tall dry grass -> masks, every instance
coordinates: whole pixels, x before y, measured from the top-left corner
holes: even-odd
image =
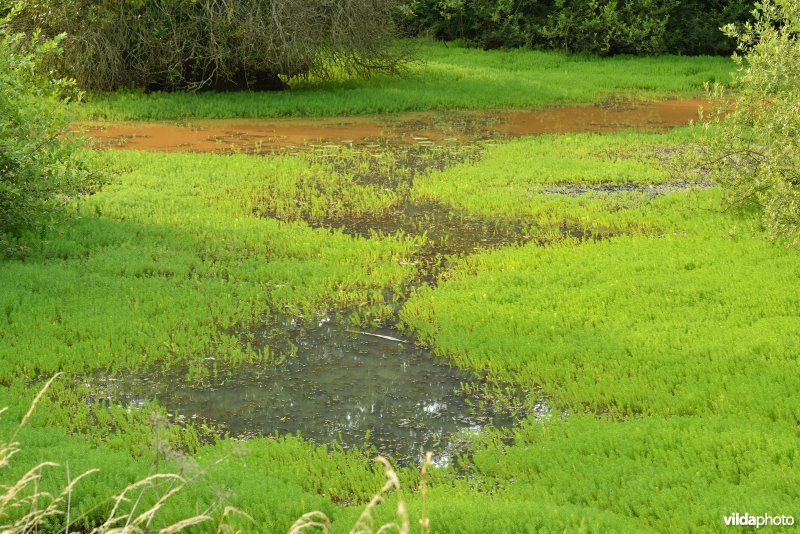
[[[41,489],[41,482],[45,470],[60,467],[55,462],[44,461],[34,466],[11,485],[0,485],[0,534],[25,534],[47,530],[44,520],[56,516],[65,516],[65,534],[75,522],[71,517],[73,491],[80,480],[100,470],[90,469],[73,478],[70,476],[69,465],[65,465],[67,484],[57,495]],[[152,524],[157,514],[170,500],[198,478],[206,470],[202,470],[190,478],[170,473],[156,473],[131,484],[109,499],[114,504],[104,522],[89,534],[143,534],[153,531]],[[375,461],[383,465],[386,482],[368,503],[351,530],[351,534],[378,534],[393,531],[403,534],[410,534],[410,520],[398,475],[386,458],[378,456]],[[216,522],[216,534],[233,534],[237,532],[227,521],[231,516],[239,516],[255,523],[249,515],[233,507],[225,506],[221,513],[214,513],[221,504],[217,502],[201,513],[181,520],[157,530],[161,534],[174,534],[190,527]],[[8,441],[0,443],[0,469],[10,467],[12,458],[22,450],[17,435],[26,424],[51,384],[62,373],[58,373],[51,378],[37,394],[23,418]],[[331,531],[331,520],[321,511],[313,511],[303,515],[290,527],[289,534],[300,534],[309,528],[321,529],[325,534]],[[398,492],[395,521],[375,526],[373,512],[385,499],[386,495],[394,491]],[[430,526],[426,508],[428,471],[432,465],[432,454],[428,452],[421,468],[421,485],[422,511],[419,530],[424,534]],[[139,508],[148,489],[156,496],[155,503],[143,509]],[[8,409],[2,408],[0,415]]]
[[[389,461],[381,455],[374,460],[383,465],[386,482],[379,492],[375,494],[366,506],[351,530],[349,534],[381,534],[385,532],[395,531],[399,534],[410,534],[410,521],[405,501],[403,496],[399,477]],[[312,511],[301,516],[291,527],[288,534],[302,534],[306,528],[315,528],[320,529],[326,534],[330,532],[331,526],[331,521],[325,514],[319,511]],[[396,515],[397,521],[386,523],[376,526],[372,513],[385,499],[386,495],[394,490],[398,492]],[[430,525],[426,507],[427,493],[427,475],[432,463],[432,453],[428,452],[421,468],[421,478],[420,493],[422,501],[422,511],[420,521],[420,533],[425,534]]]
[[[57,495],[41,489],[42,478],[46,470],[59,467],[57,463],[46,461],[33,466],[13,484],[0,486],[0,534],[25,534],[33,532],[46,531],[45,520],[55,516],[65,516],[65,534],[69,534],[74,521],[71,516],[73,491],[78,483],[84,478],[100,470],[91,468],[73,479],[70,475],[68,463],[66,467],[67,484]],[[172,498],[200,476],[202,471],[193,477],[185,478],[177,474],[157,473],[129,485],[118,494],[110,498],[113,505],[109,514],[103,523],[92,530],[90,534],[142,534],[153,531],[151,526],[156,515]],[[226,521],[235,514],[253,521],[250,516],[233,507],[224,507],[222,513],[214,514],[220,503],[214,503],[204,512],[181,520],[158,530],[161,534],[174,534],[192,526],[217,521],[216,530],[217,534],[232,534],[236,531]],[[0,442],[0,469],[10,467],[12,458],[21,451],[21,445],[17,438],[20,431],[27,423],[37,406],[52,383],[62,373],[58,373],[51,378],[38,393],[8,442]],[[148,490],[156,495],[155,503],[141,510],[140,505]],[[0,415],[8,409],[2,408]],[[164,482],[168,487],[163,490]]]

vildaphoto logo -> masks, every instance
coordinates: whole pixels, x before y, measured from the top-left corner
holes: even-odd
[[[780,515],[772,516],[768,514],[758,515],[752,515],[748,513],[741,514],[739,513],[734,513],[723,518],[726,526],[754,526],[757,528],[764,526],[793,526],[795,522],[794,516]]]

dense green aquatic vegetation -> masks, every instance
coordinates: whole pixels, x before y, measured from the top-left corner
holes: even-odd
[[[79,216],[44,243],[35,255],[23,261],[7,261],[0,272],[3,339],[0,345],[0,377],[104,368],[111,370],[147,363],[173,365],[212,356],[228,361],[258,358],[247,332],[267,322],[272,311],[313,315],[330,309],[384,304],[383,289],[399,286],[414,273],[404,262],[415,242],[401,237],[378,240],[355,239],[338,233],[312,229],[302,222],[287,223],[253,215],[253,204],[264,185],[291,188],[305,173],[322,172],[299,159],[232,156],[117,153],[109,156],[120,173],[114,183],[80,203]]]
[[[484,477],[506,485],[503,496],[521,510],[550,501],[560,507],[576,507],[589,530],[624,532],[725,531],[723,517],[738,509],[752,513],[793,514],[799,497],[797,467],[799,460],[796,445],[799,435],[795,424],[789,421],[778,423],[753,413],[748,415],[647,417],[616,421],[576,413],[562,421],[525,425],[515,433],[515,445],[503,448],[493,443],[474,456],[475,469]]]
[[[414,181],[412,197],[419,201],[435,201],[474,214],[499,218],[522,218],[537,226],[544,235],[572,228],[599,235],[622,232],[651,232],[675,225],[689,208],[669,198],[652,197],[675,190],[696,188],[707,184],[675,176],[669,170],[668,163],[680,146],[691,139],[692,130],[687,128],[664,134],[619,133],[615,134],[578,134],[532,137],[487,144],[479,161],[455,166],[421,176]],[[607,191],[591,189],[598,186],[631,186],[611,194]]]
[[[510,108],[533,109],[568,103],[599,103],[611,98],[642,100],[697,96],[703,93],[703,83],[727,81],[734,64],[727,58],[698,56],[616,57],[610,58],[526,50],[490,51],[449,47],[424,41],[411,41],[418,59],[401,78],[377,76],[369,80],[346,79],[323,82],[312,80],[292,83],[290,91],[259,93],[117,93],[93,95],[75,111],[80,117],[114,120],[154,119],[327,116],[449,109],[489,109]]]
[[[78,485],[71,517],[83,528],[95,524],[111,508],[108,498],[124,486],[153,472],[178,472],[199,477],[157,516],[161,526],[203,510],[222,494],[256,521],[234,520],[245,531],[285,531],[302,513],[319,509],[333,519],[333,532],[347,532],[384,479],[368,460],[374,451],[315,446],[295,436],[239,441],[200,421],[171,426],[162,407],[103,407],[83,399],[81,373],[185,365],[195,373],[213,373],[219,365],[282,355],[261,352],[256,331],[273,321],[274,314],[313,317],[347,309],[380,319],[417,274],[413,256],[424,236],[382,235],[367,239],[308,224],[393,213],[404,194],[473,214],[526,220],[550,238],[546,245],[511,246],[452,259],[436,286],[421,286],[401,308],[401,325],[445,359],[489,377],[495,384],[532,390],[553,408],[541,421],[531,418],[510,431],[472,436],[473,448],[455,467],[434,469],[426,507],[434,532],[586,531],[601,532],[723,530],[722,516],[733,512],[792,513],[798,498],[799,379],[792,371],[800,345],[800,264],[797,252],[767,240],[753,214],[721,212],[718,189],[579,193],[580,186],[619,184],[664,186],[676,180],[662,165],[691,135],[687,130],[670,133],[549,136],[486,144],[462,163],[457,157],[429,172],[412,172],[391,186],[367,179],[374,170],[384,180],[401,158],[376,165],[344,148],[334,154],[271,157],[109,152],[103,156],[113,174],[108,186],[76,203],[76,217],[37,245],[26,259],[2,262],[0,274],[0,405],[12,408],[0,417],[0,432],[8,436],[24,413],[42,375],[65,371],[19,438],[23,448],[2,480],[12,480],[43,458],[69,465],[71,474],[96,466],[102,470]],[[422,512],[418,474],[413,467],[400,470],[413,526]],[[43,480],[48,489],[64,487],[66,471],[58,467]],[[590,231],[600,240],[562,238],[564,227]],[[395,496],[377,510],[376,521],[393,519]]]
[[[571,410],[626,417],[643,415],[757,414],[775,421],[794,421],[800,414],[795,390],[800,383],[784,374],[800,349],[800,295],[788,289],[800,278],[797,251],[774,246],[744,221],[699,213],[683,228],[656,238],[640,236],[622,237],[579,246],[525,247],[472,256],[455,266],[436,289],[423,289],[403,308],[402,317],[427,341],[463,366],[484,369],[499,378],[533,384]]]
[[[116,176],[105,190],[78,202],[76,217],[42,242],[26,260],[4,262],[0,274],[2,380],[11,386],[0,394],[0,404],[12,408],[3,423],[4,434],[11,434],[12,422],[19,420],[35,390],[27,379],[64,370],[70,375],[151,366],[157,371],[165,366],[188,365],[197,372],[213,372],[217,364],[275,357],[256,346],[252,332],[271,321],[274,313],[313,316],[334,309],[386,306],[383,290],[403,283],[413,274],[405,259],[416,242],[411,238],[358,239],[326,230],[314,230],[302,221],[287,223],[256,215],[252,208],[268,184],[287,203],[311,187],[305,182],[323,169],[302,159],[124,153],[109,153],[106,157]],[[71,377],[55,384],[32,427],[21,433],[22,450],[9,479],[42,458],[69,465],[73,474],[94,466],[102,469],[77,491],[74,518],[86,513],[93,522],[110,509],[108,498],[126,485],[153,472],[154,441],[166,443],[158,471],[188,469],[175,451],[195,453],[200,465],[210,465],[236,443],[221,444],[218,450],[200,445],[200,436],[210,434],[198,426],[153,428],[149,410],[136,411],[87,405]],[[382,481],[359,452],[332,454],[299,439],[249,441],[250,462],[234,458],[213,469],[160,515],[161,524],[169,524],[215,501],[217,491],[234,492],[239,505],[258,520],[259,529],[284,530],[309,508],[322,509],[335,518],[337,508],[330,501],[366,502]],[[45,478],[52,488],[64,487],[63,469]],[[320,469],[315,483],[307,470]],[[322,200],[320,192],[303,198]],[[350,188],[340,194],[355,198]]]
[[[436,288],[421,288],[401,310],[402,322],[442,356],[507,383],[530,386],[554,408],[553,417],[542,424],[532,420],[514,432],[513,445],[492,437],[472,459],[476,472],[504,486],[505,498],[523,508],[552,499],[588,510],[609,513],[632,524],[590,523],[601,530],[678,531],[723,529],[722,517],[739,508],[761,513],[771,510],[791,510],[797,500],[798,378],[787,373],[800,349],[800,299],[793,289],[800,277],[798,252],[770,241],[751,215],[722,213],[718,190],[670,194],[650,201],[634,212],[634,220],[651,229],[596,242],[565,243],[545,248],[529,245],[473,255],[455,263]],[[548,162],[559,155],[571,183],[655,182],[669,179],[663,171],[625,173],[628,166],[598,161],[581,170],[587,152],[624,140],[622,136],[520,140],[488,149],[483,160],[470,168],[455,168],[425,177],[414,185],[422,192],[476,211],[515,210],[542,218],[542,186],[562,179]],[[572,216],[580,209],[593,221],[602,214],[577,198],[565,198],[558,206],[558,216]],[[531,157],[527,171],[523,155]]]

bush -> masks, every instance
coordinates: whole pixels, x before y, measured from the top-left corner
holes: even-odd
[[[729,25],[725,31],[739,43],[740,55],[733,57],[740,66],[733,80],[733,105],[726,115],[720,114],[708,127],[700,158],[710,171],[713,178],[724,186],[728,202],[735,206],[753,205],[762,210],[764,225],[773,237],[781,237],[794,244],[800,243],[800,40],[800,0],[766,0],[757,5],[754,23],[738,28]],[[721,88],[717,86],[715,97],[728,101]]]
[[[432,34],[439,39],[450,40],[462,39],[472,45],[487,49],[503,47],[515,47],[530,44],[531,36],[536,36],[552,7],[552,1],[528,0],[415,0],[405,6],[403,24],[406,35]]]
[[[26,230],[44,230],[70,198],[77,197],[96,181],[85,154],[80,151],[79,140],[65,138],[63,134],[68,130],[68,119],[65,113],[65,97],[73,88],[73,82],[63,79],[54,79],[40,69],[41,60],[58,54],[60,38],[44,40],[35,35],[26,40],[23,35],[9,33],[6,29],[7,19],[0,19],[0,244],[0,257],[24,252],[17,240]]]
[[[669,53],[692,55],[729,55],[735,50],[736,40],[725,34],[720,28],[730,23],[743,23],[749,19],[754,4],[752,0],[680,0],[670,12],[664,38],[666,49]]]
[[[554,13],[549,16],[547,26],[542,29],[542,34],[547,44],[554,48],[560,48],[572,52],[587,52],[605,55],[624,53],[631,54],[657,54],[665,51],[665,31],[670,9],[677,3],[660,0],[630,0],[623,2],[616,0],[556,0]]]
[[[244,0],[233,2],[210,0],[122,0],[118,2],[95,2],[84,0],[56,0],[43,3],[38,0],[21,0],[22,9],[14,19],[15,27],[25,32],[40,28],[49,37],[65,32],[63,61],[58,64],[62,72],[75,78],[83,89],[109,90],[130,86],[161,90],[209,88],[220,89],[278,89],[284,87],[287,79],[298,76],[330,77],[342,73],[367,74],[397,70],[403,62],[403,55],[391,51],[394,28],[393,19],[397,7],[394,0]]]
[[[556,48],[576,52],[650,54],[660,53],[728,55],[735,49],[735,41],[719,30],[722,25],[732,22],[741,23],[748,19],[754,0],[716,0],[709,2],[694,0],[414,0],[404,5],[402,25],[407,35],[430,34],[445,40],[461,39],[472,45],[485,48],[527,46],[537,48]]]

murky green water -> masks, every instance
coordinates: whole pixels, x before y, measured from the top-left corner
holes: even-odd
[[[137,406],[155,398],[175,416],[197,416],[223,426],[233,434],[247,436],[297,433],[319,444],[337,442],[346,448],[372,445],[381,453],[402,462],[416,462],[426,450],[436,451],[440,459],[453,456],[458,442],[468,441],[469,432],[479,432],[486,427],[511,425],[520,414],[498,413],[491,403],[481,403],[465,391],[480,389],[483,383],[464,372],[436,359],[427,351],[413,345],[349,331],[345,321],[325,319],[309,324],[288,324],[289,339],[296,348],[296,354],[279,363],[239,366],[222,371],[217,377],[195,381],[186,379],[185,372],[157,373],[153,372],[99,377],[90,384],[89,401]],[[369,332],[395,337],[400,335],[391,330]],[[547,407],[541,403],[537,408],[544,413]]]

